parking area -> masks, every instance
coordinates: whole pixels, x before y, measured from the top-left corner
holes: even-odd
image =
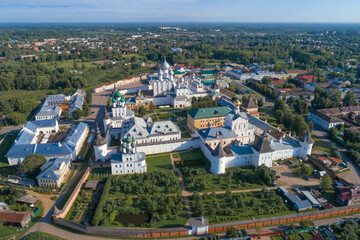
[[[277,185],[279,186],[283,186],[287,188],[291,188],[295,187],[300,188],[304,186],[311,186],[318,185],[320,184],[320,180],[316,177],[312,176],[309,177],[309,181],[299,177],[294,174],[292,169],[290,169],[288,165],[283,164],[279,164],[281,165],[271,167],[276,171],[276,175],[279,175],[280,177],[277,181]]]

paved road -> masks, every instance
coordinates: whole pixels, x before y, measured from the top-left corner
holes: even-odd
[[[357,215],[352,215],[344,216],[333,218],[324,219],[316,220],[314,222],[316,226],[321,226],[335,223],[342,222],[346,220],[351,220],[360,219],[360,214],[355,214]],[[274,232],[287,230],[289,227],[289,225],[280,225],[276,226],[272,226],[261,228],[261,232]],[[248,229],[247,232],[249,234],[256,234],[258,233],[256,229]],[[294,225],[298,225],[300,224],[296,224]]]
[[[91,114],[87,117],[81,118],[80,121],[86,121],[90,123],[91,124],[98,123],[101,132],[102,130],[103,132],[103,118],[105,110],[106,105],[108,98],[112,96],[112,90],[107,90],[97,93],[93,93],[92,96],[92,103],[91,110],[92,114]]]
[[[15,126],[5,126],[0,129],[0,134],[6,133],[10,131],[16,130],[20,130],[23,126],[24,125],[19,125]]]

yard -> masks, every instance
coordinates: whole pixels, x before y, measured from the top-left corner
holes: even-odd
[[[170,153],[166,153],[164,154],[158,154],[150,155],[146,156],[147,170],[149,172],[156,170],[158,171],[162,171],[171,170],[172,168],[171,158]]]
[[[325,142],[315,135],[313,133],[312,136],[311,136],[314,142],[312,153],[315,154],[321,154],[325,153],[330,154],[330,146]]]
[[[210,173],[210,163],[203,154],[200,149],[196,149],[190,152],[181,152],[173,154],[176,166],[181,169],[184,179],[186,190],[191,191],[207,192],[214,191],[237,190],[259,188],[270,186],[272,183],[272,176],[271,179],[262,176],[265,172],[272,175],[272,171],[268,168],[260,168],[256,169],[252,167],[232,168],[227,169],[227,173],[223,175],[217,175]],[[262,180],[267,179],[266,182]]]
[[[277,166],[273,166],[272,169],[276,171],[276,175],[279,175],[280,177],[277,181],[277,185],[280,186],[288,187],[289,188],[295,187],[312,186],[321,184],[319,179],[314,177],[315,176],[310,176],[308,181],[295,175],[294,173],[295,169],[293,168],[291,169],[288,165],[282,164],[281,164]]]
[[[249,219],[283,215],[294,213],[288,205],[284,203],[283,199],[277,194],[275,190],[267,190],[265,189],[258,192],[236,193],[232,193],[228,192],[224,194],[203,194],[205,195],[194,194],[191,198],[191,205],[195,216],[206,216],[209,218],[210,224],[214,224],[226,222],[239,221]]]

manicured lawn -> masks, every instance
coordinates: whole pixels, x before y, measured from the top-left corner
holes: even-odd
[[[161,171],[173,169],[172,168],[170,153],[169,154],[163,155],[155,155],[151,156],[151,155],[146,157],[147,169],[147,171],[152,171],[156,170]]]
[[[203,159],[206,160],[205,156],[203,154],[200,149],[196,149],[190,152],[180,152],[179,154],[181,158],[182,161],[193,160]]]

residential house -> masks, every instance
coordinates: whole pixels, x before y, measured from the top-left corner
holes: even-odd
[[[352,186],[337,186],[335,189],[336,198],[336,202],[340,205],[344,206],[360,204],[360,186],[356,186],[350,185]]]

